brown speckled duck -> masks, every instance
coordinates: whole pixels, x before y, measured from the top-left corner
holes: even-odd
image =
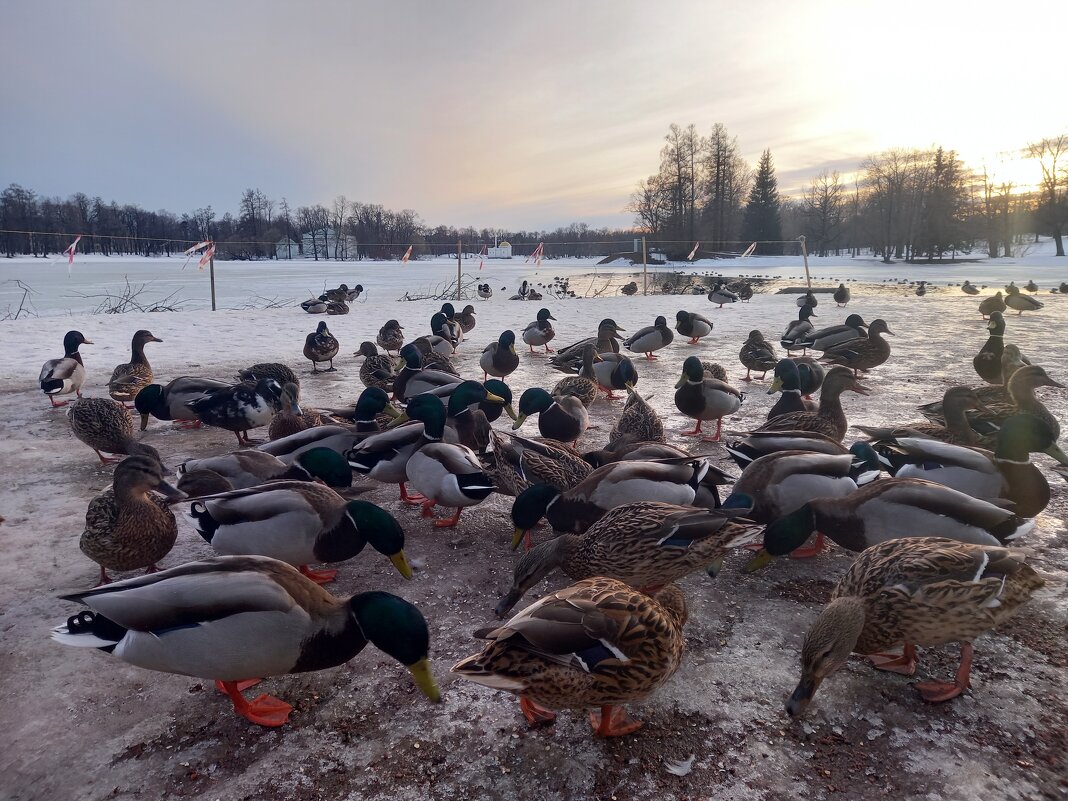
[[[145,454],[159,458],[155,450],[150,446],[139,443],[133,439],[134,421],[130,411],[120,402],[102,398],[80,398],[69,405],[67,414],[72,431],[77,438],[94,450],[102,464],[118,462],[126,455]],[[114,455],[105,457],[105,453]]]
[[[850,369],[840,366],[836,366],[827,371],[820,396],[818,412],[795,412],[781,415],[769,420],[756,430],[761,431],[811,431],[831,437],[840,442],[844,437],[849,425],[839,398],[843,391],[852,391],[865,396],[871,391],[859,383],[854,377]]]
[[[152,383],[154,378],[152,368],[145,355],[144,348],[148,342],[163,342],[147,330],[138,330],[132,338],[130,362],[116,366],[108,383],[109,394],[114,400],[124,403],[132,403],[139,391]]]

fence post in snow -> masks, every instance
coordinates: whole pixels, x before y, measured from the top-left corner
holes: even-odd
[[[210,284],[211,294],[211,301],[212,311],[216,311],[215,271],[214,273],[214,254],[212,253],[209,259]]]
[[[803,234],[798,237],[800,243],[804,264],[808,289],[811,290],[811,280],[807,256],[806,238]]]
[[[457,274],[456,297],[457,301],[461,300],[462,272],[462,240],[458,240],[457,247]]]
[[[647,269],[648,265],[647,258],[647,250],[646,237],[643,235],[642,240],[643,275],[643,296],[647,294]]]

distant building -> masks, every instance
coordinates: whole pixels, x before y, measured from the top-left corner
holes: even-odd
[[[502,241],[497,245],[492,247],[488,247],[487,252],[487,258],[492,259],[512,259],[512,247],[510,243],[506,241]]]
[[[275,257],[278,259],[291,259],[300,257],[300,243],[287,237],[276,242],[275,247]]]
[[[307,259],[320,259],[355,260],[358,256],[358,246],[355,237],[345,236],[338,240],[334,230],[330,228],[323,228],[302,234],[302,245],[303,257]]]

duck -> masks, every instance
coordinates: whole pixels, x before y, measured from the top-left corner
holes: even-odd
[[[468,303],[461,312],[457,314],[456,319],[459,323],[464,334],[470,333],[477,324],[475,307]]]
[[[363,356],[364,360],[360,368],[360,378],[365,387],[378,387],[386,391],[392,391],[395,375],[393,359],[387,355],[380,354],[375,344],[369,341],[364,341],[358,350],[352,355],[356,357]]]
[[[713,578],[722,567],[725,555],[732,549],[747,545],[759,539],[759,528],[734,521],[743,513],[736,509],[709,510],[667,503],[642,501],[622,505],[611,510],[582,535],[564,534],[540,544],[524,554],[515,566],[511,588],[500,600],[495,609],[496,617],[505,617],[532,587],[558,569],[574,581],[602,575],[620,581],[636,589],[651,593],[694,572],[704,569]]]
[[[673,341],[674,334],[667,324],[667,319],[663,315],[655,317],[654,326],[647,326],[640,329],[635,332],[623,342],[624,347],[635,353],[644,353],[647,360],[654,360],[658,358],[654,355],[655,351],[665,348]]]
[[[149,331],[143,329],[137,331],[132,338],[130,362],[116,366],[108,382],[109,395],[115,400],[123,403],[132,402],[139,391],[152,382],[154,378],[152,368],[145,355],[144,348],[148,342],[163,342]]]
[[[857,314],[850,314],[843,324],[816,330],[794,343],[795,347],[789,349],[799,349],[808,348],[821,351],[867,336],[866,328],[868,327],[861,316]]]
[[[448,345],[447,341],[437,337],[424,337],[415,338],[410,344],[419,352],[421,359],[420,363],[423,369],[433,369],[454,374],[459,378],[459,372],[453,363],[451,357],[454,351],[450,350],[448,354],[435,349],[438,342]]]
[[[588,409],[596,399],[599,388],[596,374],[593,367],[595,361],[601,360],[601,356],[596,353],[595,346],[590,343],[583,347],[582,360],[582,366],[578,375],[565,377],[558,382],[549,393],[553,396],[575,396]]]
[[[530,290],[529,285],[527,280],[523,280],[520,286],[517,291],[517,298],[521,300],[526,300],[527,297]]]
[[[762,374],[760,380],[764,379],[768,370],[774,369],[778,362],[773,346],[766,341],[761,331],[753,328],[749,333],[748,338],[740,350],[739,357],[741,364],[747,368],[747,373],[743,380],[748,382],[752,380],[751,375],[751,370],[760,370]]]
[[[802,430],[784,431],[751,431],[742,439],[727,443],[726,450],[738,466],[744,470],[753,461],[763,456],[784,451],[801,451],[835,455],[851,453],[839,440],[817,432]]]
[[[376,338],[377,345],[385,350],[388,355],[391,351],[395,351],[399,352],[404,343],[404,329],[396,319],[390,319],[380,328]]]
[[[354,288],[348,290],[346,298],[347,301],[350,302],[356,301],[364,291],[364,287],[358,283]]]
[[[962,446],[972,446],[978,444],[977,434],[968,422],[967,413],[971,409],[989,411],[972,388],[964,386],[950,387],[945,393],[940,407],[942,411],[944,424],[927,420],[889,426],[875,427],[856,425],[852,426],[867,436],[874,444],[903,437],[920,437]]]
[[[995,311],[1004,313],[1007,308],[1002,292],[998,291],[992,296],[986,298],[979,303],[979,312],[984,318],[988,318],[989,314]]]
[[[487,467],[487,473],[499,493],[516,496],[535,484],[546,484],[563,491],[570,489],[589,475],[593,468],[577,451],[563,443],[552,439],[537,439],[491,430],[492,458]]]
[[[831,601],[824,607],[806,635],[801,652],[801,679],[786,704],[787,713],[793,718],[803,715],[822,681],[845,665],[851,652],[866,655],[876,668],[912,676],[916,668],[918,645],[931,647],[954,641],[961,643],[961,661],[953,682],[926,680],[914,685],[926,702],[942,703],[959,695],[968,688],[973,651],[972,641],[985,631],[998,626],[1016,612],[1044,583],[1019,553],[1002,547],[958,542],[951,539],[925,536],[891,540],[866,549],[832,590]],[[886,653],[901,642],[904,653]]]
[[[627,387],[628,397],[621,414],[614,424],[608,436],[609,446],[625,438],[631,441],[654,442],[663,442],[665,438],[663,424],[658,414],[634,387]]]
[[[971,295],[976,295],[980,292],[975,286],[971,284],[969,280],[965,280],[961,287],[962,291],[966,294]]]
[[[350,422],[354,425],[323,425],[259,445],[257,449],[277,457],[286,464],[291,464],[299,454],[316,447],[327,447],[343,456],[359,441],[372,434],[381,432],[380,419],[390,420],[398,418],[401,412],[391,404],[385,392],[379,388],[369,387],[364,390],[353,407],[329,410],[331,416]]]
[[[1044,307],[1045,304],[1031,296],[1021,294],[1017,291],[1016,293],[1010,294],[1005,298],[1005,303],[1008,307],[1017,311],[1018,316],[1022,315],[1023,311],[1036,311]]]
[[[739,300],[738,295],[727,289],[722,281],[717,281],[712,289],[708,294],[708,300],[713,303],[716,303],[721,310],[725,303],[734,303]]]
[[[703,373],[706,378],[714,379],[719,381],[728,382],[728,376],[725,368],[721,365],[717,363],[708,361],[702,361],[701,364]]]
[[[798,314],[798,319],[790,323],[786,328],[780,338],[780,343],[786,351],[803,350],[807,347],[803,343],[813,334],[814,328],[810,321],[811,317],[816,316],[813,307],[806,304],[800,307]]]
[[[847,367],[836,366],[827,371],[820,397],[818,410],[814,412],[808,411],[790,413],[781,415],[767,421],[759,427],[757,431],[813,431],[834,438],[841,443],[848,429],[848,422],[841,404],[841,394],[845,391],[851,391],[863,395],[870,395],[870,389],[860,384]]]
[[[63,340],[64,357],[47,360],[42,366],[39,377],[39,385],[43,393],[48,396],[53,408],[66,406],[70,401],[56,402],[56,396],[74,393],[81,399],[81,390],[86,378],[86,371],[79,351],[82,344],[94,344],[79,331],[71,330],[66,333]]]
[[[855,376],[859,370],[870,370],[883,364],[888,360],[891,352],[889,342],[882,338],[882,334],[895,335],[882,318],[875,320],[869,325],[867,338],[859,338],[824,349],[822,360],[828,363],[852,368]]]
[[[477,291],[478,296],[483,300],[488,300],[492,297],[493,293],[492,289],[489,284],[483,283],[478,286]]]
[[[491,422],[490,415],[484,410],[491,409],[495,412],[492,419],[497,419],[511,399],[510,391],[504,383],[495,381],[494,385],[500,385],[506,391],[508,398],[496,394],[488,387],[489,382],[482,384],[476,381],[466,381],[460,383],[448,397],[446,402],[447,414],[446,425],[455,431],[459,443],[480,454],[486,451],[490,442]]]
[[[459,323],[454,320],[455,312],[451,304],[445,303],[441,310],[432,316],[430,326],[431,334],[448,340],[455,349],[463,339],[463,331]]]
[[[1008,295],[1019,294],[1020,289],[1016,286],[1014,281],[1010,281],[1010,284],[1004,287],[1007,296]]]
[[[1068,294],[1068,283],[1062,281],[1059,286],[1059,292],[1062,294]]]
[[[156,564],[169,553],[177,539],[177,523],[168,503],[162,498],[181,499],[185,495],[166,481],[159,460],[147,455],[134,455],[124,459],[116,466],[112,486],[90,501],[86,512],[85,525],[79,544],[81,551],[100,567],[99,586],[111,583],[107,571],[128,571],[144,569],[151,573],[157,570]]]
[[[513,425],[513,430],[518,430],[529,416],[537,413],[539,431],[542,436],[563,442],[577,442],[589,425],[589,418],[585,407],[579,399],[570,395],[554,397],[540,387],[531,387],[524,391],[519,400],[517,418]]]
[[[741,301],[748,303],[754,295],[754,291],[751,284],[747,281],[742,281],[737,287],[736,293]]]
[[[766,419],[770,420],[776,417],[794,412],[817,411],[818,407],[811,401],[807,401],[802,398],[801,376],[797,362],[789,358],[779,360],[775,365],[772,382],[767,392],[770,395],[781,393],[780,397],[768,412]]]
[[[537,319],[526,326],[521,335],[523,341],[528,345],[531,354],[535,353],[534,346],[544,346],[545,353],[554,353],[553,349],[549,347],[548,343],[555,338],[556,332],[550,321],[556,320],[547,308],[541,308],[537,314]]]
[[[618,342],[621,338],[619,332],[624,331],[612,318],[605,318],[599,323],[597,335],[580,341],[560,349],[549,361],[549,366],[566,373],[576,373],[581,362],[583,349],[586,344],[594,344],[597,354],[618,353],[620,348]]]
[[[325,321],[321,321],[318,325],[316,331],[307,335],[303,351],[305,357],[313,363],[313,373],[335,371],[332,361],[339,351],[340,346],[338,341],[329,330]],[[329,366],[325,371],[320,371],[317,366],[319,362],[329,362]]]
[[[995,311],[990,313],[987,327],[990,333],[987,341],[973,360],[973,365],[978,375],[989,384],[1003,384],[1005,380],[1002,375],[1002,355],[1004,351],[1004,336],[1006,328],[1004,317],[1000,312]]]
[[[532,725],[551,723],[557,716],[550,709],[600,707],[590,715],[596,736],[623,736],[637,730],[643,723],[630,718],[621,705],[646,698],[678,670],[685,646],[682,630],[687,615],[685,599],[676,585],[668,585],[652,597],[611,578],[595,577],[547,595],[496,628],[476,632],[476,636],[488,641],[481,651],[456,663],[451,670],[461,678],[519,695],[521,711]]]
[[[688,457],[650,461],[629,460],[610,463],[590,472],[588,476],[569,490],[564,491],[546,484],[534,484],[517,496],[510,514],[516,531],[511,546],[516,549],[525,539],[529,549],[530,542],[529,531],[544,517],[556,532],[582,534],[609,510],[625,503],[643,500],[692,505],[710,470],[710,463],[706,458]]]
[[[593,362],[593,372],[600,390],[604,392],[606,400],[613,400],[618,399],[613,390],[623,390],[638,384],[638,374],[635,366],[629,357],[618,353],[605,353],[600,355]]]
[[[347,301],[349,292],[348,285],[342,282],[337,288],[325,291],[318,299],[332,302],[340,302]]]
[[[322,314],[326,313],[328,306],[327,301],[316,298],[310,298],[300,303],[301,308],[307,313],[312,314]]]
[[[698,313],[681,310],[676,313],[676,331],[680,334],[689,338],[687,344],[694,345],[698,344],[701,339],[711,334],[714,326],[713,322]]]
[[[839,283],[838,287],[834,292],[832,297],[838,307],[843,307],[847,306],[851,298],[851,294],[849,288],[843,283]]]
[[[238,372],[237,381],[254,384],[265,378],[275,379],[281,387],[289,383],[300,385],[299,379],[291,368],[281,363],[259,363]]]
[[[215,471],[204,469],[190,471],[181,475],[176,484],[178,490],[190,497],[204,495],[208,495],[230,491],[234,488],[230,481]]]
[[[1037,293],[1039,291],[1039,287],[1032,279],[1025,285],[1025,289],[1029,292],[1033,293]]]
[[[311,563],[337,563],[356,557],[367,544],[388,558],[403,577],[409,580],[413,574],[404,553],[404,532],[394,517],[371,502],[347,499],[328,487],[315,482],[280,480],[208,496],[189,499],[189,522],[219,556],[253,555],[270,557],[297,567],[301,574],[315,583],[328,583],[336,577],[336,569],[318,571],[308,568]]]
[[[343,300],[331,301],[326,304],[326,314],[331,315],[348,315],[350,308],[347,302]]]
[[[259,380],[255,385],[241,384],[217,390],[209,395],[186,402],[187,406],[202,423],[232,431],[237,438],[239,447],[253,443],[247,432],[253,428],[268,425],[275,414],[281,407],[282,388],[275,379],[265,378]]]
[[[799,295],[795,301],[796,306],[800,308],[807,305],[815,309],[818,304],[818,300],[815,295],[810,290],[801,295]]]
[[[1013,414],[1017,405],[1006,387],[1016,371],[1032,363],[1023,356],[1018,347],[1010,343],[1005,345],[1001,359],[1001,373],[1004,380],[1004,385],[984,385],[971,388],[980,402],[990,408],[984,409],[984,415],[993,417],[1000,413]],[[942,400],[917,406],[928,419],[939,424],[945,423],[945,409]]]
[[[393,381],[393,393],[395,398],[406,400],[417,395],[455,385],[460,383],[460,377],[445,371],[423,367],[423,358],[414,342],[402,347],[400,355],[405,364]]]
[[[141,417],[140,431],[146,430],[150,416],[163,421],[176,421],[182,428],[200,428],[202,423],[188,406],[188,402],[206,397],[220,390],[229,389],[232,385],[211,379],[188,376],[181,376],[164,385],[152,383],[139,391],[134,400],[134,407]]]
[[[927,290],[926,289],[927,282],[921,280],[915,290],[915,296],[921,297],[925,296]]]
[[[203,470],[211,470],[226,480],[232,489],[245,489],[278,480],[316,481],[333,488],[346,488],[352,486],[352,472],[345,458],[335,450],[320,444],[298,452],[289,462],[260,449],[242,449],[232,453],[187,460],[179,465],[177,475],[179,480],[190,473]]]
[[[743,399],[743,394],[723,381],[705,377],[703,367],[699,359],[693,355],[684,360],[681,377],[676,384],[675,405],[680,412],[696,421],[695,430],[681,432],[683,436],[692,436],[703,437],[704,441],[719,441],[722,430],[722,418],[738,411]],[[711,437],[704,437],[700,423],[716,419],[717,425],[715,434]]]
[[[412,343],[420,352],[426,361],[433,358],[432,354],[441,357],[448,357],[455,353],[455,348],[453,344],[450,340],[440,336],[432,335],[424,335],[413,340]]]
[[[258,725],[275,728],[287,722],[292,706],[266,693],[249,702],[241,693],[248,680],[328,668],[343,664],[371,643],[406,667],[422,692],[434,703],[441,699],[428,662],[429,634],[425,619],[415,606],[392,594],[379,591],[359,593],[346,600],[336,598],[287,564],[264,556],[223,556],[188,563],[168,570],[60,597],[88,607],[52,630],[52,638],[64,645],[96,648],[137,667],[216,681],[239,715]]]
[[[686,457],[691,455],[684,449],[662,442],[650,442],[637,440],[628,435],[624,436],[602,449],[583,453],[582,457],[593,469],[617,461],[638,460],[645,461]]]
[[[803,355],[790,357],[797,366],[800,378],[800,385],[802,393],[807,399],[821,388],[826,374],[825,366],[812,357]]]
[[[510,330],[505,330],[500,335],[497,341],[489,343],[482,352],[479,363],[484,372],[484,380],[488,379],[489,375],[499,378],[505,378],[516,370],[519,364],[519,358],[515,348],[515,333]]]
[[[513,406],[513,395],[509,386],[501,380],[495,379],[490,379],[483,382],[482,386],[488,393],[486,397],[479,402],[479,408],[491,424],[500,418],[502,414],[506,414],[514,422],[517,416]],[[488,399],[492,396],[496,398]]]
[[[273,441],[304,430],[322,425],[323,421],[319,413],[311,409],[306,410],[299,406],[299,387],[291,382],[283,386],[280,401],[280,410],[271,418],[268,428],[268,438]]]
[[[93,449],[102,464],[118,463],[127,455],[147,454],[159,459],[158,454],[151,446],[136,442],[133,438],[134,429],[132,416],[123,403],[104,398],[80,398],[70,403],[67,414],[71,429],[75,437]]]
[[[620,289],[621,293],[628,297],[636,295],[638,291],[638,287],[636,281],[631,281],[624,285]]]

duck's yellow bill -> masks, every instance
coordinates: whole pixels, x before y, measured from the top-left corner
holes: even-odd
[[[765,549],[761,549],[752,559],[743,566],[742,571],[745,573],[752,573],[764,567],[773,560],[772,555]]]
[[[413,578],[413,572],[402,549],[388,558],[404,578],[409,579]]]
[[[387,429],[391,429],[399,426],[409,421],[409,418],[406,413],[400,412],[393,421],[390,422],[386,427]]]
[[[401,414],[401,411],[391,403],[387,403],[383,409],[383,413],[390,417],[394,419],[398,418]]]
[[[518,430],[522,425],[527,417],[526,413],[521,413],[515,417],[515,421],[512,427],[513,430]]]
[[[768,394],[773,394],[781,390],[783,385],[783,382],[780,376],[775,376],[772,383],[769,387]]]
[[[141,419],[140,431],[146,431],[148,424],[150,415],[147,413],[143,413],[140,415]]]
[[[676,381],[675,388],[677,389],[682,387],[686,382],[687,378],[684,372],[677,382]]]
[[[512,550],[516,550],[519,546],[523,539],[526,533],[524,529],[517,527],[515,529],[513,538],[511,546]]]
[[[517,420],[517,415],[511,403],[507,403],[504,408],[505,413],[514,421]]]
[[[425,657],[414,664],[407,667],[418,687],[429,700],[435,703],[440,702],[441,698],[441,692],[431,672],[429,660]]]
[[[497,403],[504,404],[505,400],[504,398],[495,394],[491,392],[487,391],[486,396],[486,401],[493,403]]]

